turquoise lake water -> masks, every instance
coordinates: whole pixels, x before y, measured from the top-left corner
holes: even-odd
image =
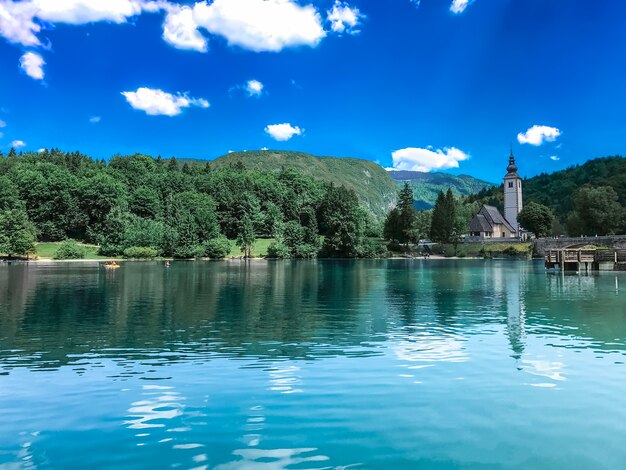
[[[626,468],[626,272],[566,276],[545,273],[541,262],[470,260],[382,260],[378,261],[174,262],[169,270],[160,263],[127,263],[118,270],[106,270],[96,263],[0,265],[0,468],[215,468],[219,469],[342,468],[565,468]]]

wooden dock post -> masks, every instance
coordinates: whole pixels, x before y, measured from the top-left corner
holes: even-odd
[[[596,249],[581,249],[571,248],[573,249],[552,250],[548,250],[545,257],[545,265],[548,269],[557,267],[562,270],[575,270],[579,272],[590,272],[596,270],[604,271],[621,270],[626,271],[626,250]]]

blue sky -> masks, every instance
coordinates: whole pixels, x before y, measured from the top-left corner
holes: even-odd
[[[0,0],[0,149],[6,153],[13,143],[28,151],[50,146],[68,150],[78,149],[97,158],[134,153],[212,159],[233,150],[272,149],[300,150],[317,155],[351,156],[373,160],[386,167],[469,174],[496,182],[502,177],[511,142],[523,176],[553,171],[597,157],[623,153],[626,124],[626,27],[626,2],[619,0],[386,0],[216,0],[212,2],[175,3],[162,0]]]

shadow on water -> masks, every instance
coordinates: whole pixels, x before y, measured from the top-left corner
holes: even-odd
[[[111,357],[150,358],[158,351],[166,351],[166,361],[207,360],[217,357],[311,360],[340,355],[378,355],[388,338],[418,333],[455,335],[505,331],[512,357],[518,360],[523,355],[527,333],[571,335],[588,339],[589,348],[625,350],[626,324],[624,296],[626,280],[618,274],[578,276],[548,275],[538,263],[471,260],[450,261],[418,260],[322,261],[270,262],[175,262],[169,270],[159,263],[126,263],[122,269],[109,272],[96,264],[18,265],[0,267],[0,367],[52,368],[75,363],[87,353]]]

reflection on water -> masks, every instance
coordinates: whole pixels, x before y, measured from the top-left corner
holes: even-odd
[[[144,385],[146,399],[134,402],[128,410],[130,416],[135,418],[124,422],[130,429],[134,429],[143,430],[151,428],[166,427],[165,420],[172,419],[182,415],[182,398],[177,392],[171,391],[172,387],[153,385]],[[141,434],[140,438],[149,434]]]
[[[290,468],[295,465],[307,464],[307,468],[321,468],[314,463],[329,461],[329,457],[322,455],[313,455],[318,450],[314,448],[278,449],[248,449],[238,449],[232,453],[237,459],[229,463],[218,465],[216,469],[224,470],[237,469],[252,469],[261,468],[266,470]]]
[[[537,263],[488,261],[382,260],[378,261],[226,262],[175,262],[169,270],[158,263],[129,263],[112,272],[90,263],[0,266],[0,429],[0,466],[64,468],[94,466],[213,468],[324,468],[357,466],[383,468],[482,466],[543,467],[565,466],[610,467],[626,460],[620,437],[626,430],[626,392],[623,380],[626,345],[626,294],[623,273],[572,276],[548,274]]]

